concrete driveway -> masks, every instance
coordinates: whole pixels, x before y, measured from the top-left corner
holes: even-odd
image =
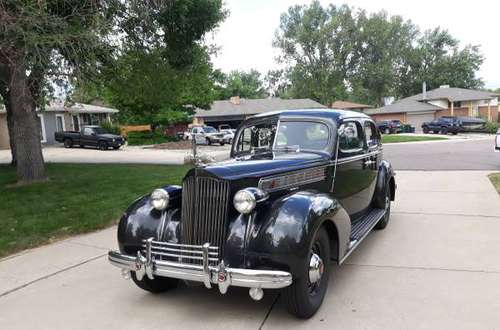
[[[118,270],[108,265],[105,256],[107,249],[115,246],[115,228],[58,242],[0,261],[0,329],[259,329],[319,328],[330,329],[495,329],[500,323],[500,259],[497,254],[500,249],[500,198],[486,177],[488,172],[456,171],[437,172],[399,171],[397,178],[399,188],[390,223],[385,231],[374,231],[342,267],[334,267],[326,300],[317,315],[306,321],[294,319],[285,312],[281,296],[277,292],[267,291],[262,302],[254,302],[247,296],[247,290],[231,288],[226,296],[221,296],[216,289],[208,290],[202,287],[181,287],[171,292],[159,295],[145,293],[121,278]]]

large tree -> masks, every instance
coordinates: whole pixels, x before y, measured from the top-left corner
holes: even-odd
[[[268,96],[261,74],[256,69],[252,69],[247,72],[239,70],[232,71],[228,74],[222,74],[219,78],[217,90],[217,98],[222,100],[227,99],[233,96],[239,96],[243,98],[255,99],[258,98],[264,98]]]
[[[275,35],[274,44],[280,51],[278,61],[283,67],[286,78],[279,81],[287,81],[286,90],[279,93],[295,97],[308,97],[326,104],[338,99],[346,99],[376,105],[380,105],[384,96],[404,97],[420,92],[423,80],[431,88],[435,88],[442,84],[449,84],[457,87],[470,88],[480,88],[483,82],[475,76],[483,60],[478,47],[469,45],[460,49],[458,41],[447,32],[438,28],[422,34],[417,26],[399,16],[390,16],[383,11],[377,13],[369,14],[362,10],[356,10],[346,5],[340,6],[331,5],[324,7],[316,0],[309,5],[291,7],[281,17],[280,25]],[[277,81],[274,74],[271,78]]]
[[[198,46],[205,33],[216,27],[225,16],[221,0],[170,0],[148,1],[94,0],[5,0],[0,2],[0,91],[6,107],[14,157],[17,161],[17,172],[19,184],[45,179],[44,165],[39,136],[39,127],[35,111],[36,107],[43,107],[53,82],[68,76],[76,77],[83,81],[100,74],[102,68],[106,68],[115,59],[130,51],[147,52],[152,49],[161,49],[162,55],[173,68],[188,68],[196,57]]]

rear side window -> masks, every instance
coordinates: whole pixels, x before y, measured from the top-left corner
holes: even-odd
[[[359,151],[363,148],[363,138],[361,133],[362,131],[359,123],[355,122],[347,122],[343,124],[344,126],[344,133],[339,136],[339,148],[342,152],[347,153]]]
[[[364,128],[367,145],[368,147],[372,147],[377,146],[380,142],[380,136],[374,124],[370,122],[366,122]]]

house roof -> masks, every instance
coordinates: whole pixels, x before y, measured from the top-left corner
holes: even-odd
[[[377,114],[391,113],[412,112],[418,112],[431,111],[442,110],[442,108],[425,102],[421,102],[407,98],[406,98],[380,108],[374,109],[369,109],[363,112],[368,115]]]
[[[443,108],[424,102],[427,101],[442,99],[448,100],[452,102],[482,100],[489,100],[499,95],[495,93],[458,88],[444,87],[431,90],[426,92],[426,98],[424,99],[422,93],[411,96],[397,101],[389,105],[375,109],[371,109],[364,111],[367,114],[401,113],[402,112],[418,112],[442,110]]]
[[[368,105],[351,102],[347,101],[343,101],[339,100],[340,101],[336,101],[331,104],[330,107],[336,109],[364,109],[373,108],[372,106]]]
[[[58,112],[63,111],[72,113],[76,114],[81,113],[90,113],[88,114],[97,113],[116,113],[120,112],[117,109],[106,107],[88,104],[76,103],[70,106],[66,106],[63,102],[52,102],[45,107],[44,111],[51,112]],[[0,105],[0,113],[4,113],[6,112],[3,106],[4,105]]]
[[[429,100],[446,99],[450,101],[465,101],[484,100],[488,100],[498,96],[496,93],[474,90],[459,88],[447,87],[439,88],[427,91],[425,100],[422,93],[412,96],[409,98],[420,101]]]
[[[213,117],[224,116],[247,115],[252,115],[267,112],[281,110],[306,109],[316,108],[327,108],[319,103],[310,99],[285,99],[277,98],[255,99],[247,99],[241,98],[238,105],[229,100],[224,100],[214,101],[210,110],[196,109],[195,113],[195,117]]]

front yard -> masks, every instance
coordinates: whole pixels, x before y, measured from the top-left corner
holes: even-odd
[[[394,143],[407,142],[428,141],[442,140],[446,140],[448,138],[443,137],[433,136],[419,136],[399,135],[383,135],[382,138],[382,143]]]
[[[500,173],[492,173],[494,174],[490,174],[489,177],[493,185],[496,189],[499,194],[500,194]]]
[[[47,164],[47,171],[50,178],[49,182],[23,187],[8,187],[8,184],[15,182],[15,169],[5,165],[0,165],[0,257],[28,248],[43,244],[59,238],[104,228],[116,222],[129,204],[138,197],[163,184],[179,184],[188,168],[187,166],[146,165],[113,165]]]

